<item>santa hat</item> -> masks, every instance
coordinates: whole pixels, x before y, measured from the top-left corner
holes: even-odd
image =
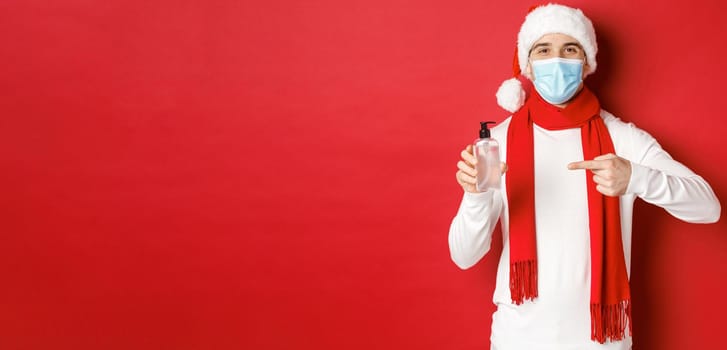
[[[528,78],[521,74],[526,69],[530,50],[535,42],[545,35],[555,33],[565,34],[574,38],[579,42],[585,52],[588,65],[585,71],[586,75],[593,73],[597,65],[596,59],[597,47],[595,32],[591,21],[585,16],[581,10],[557,4],[548,4],[531,8],[519,32],[513,67],[514,78],[509,79],[502,83],[496,94],[498,105],[510,112],[515,112],[523,105],[527,97],[527,92],[531,83]]]

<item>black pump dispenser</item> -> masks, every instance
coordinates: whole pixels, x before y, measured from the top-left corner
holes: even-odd
[[[495,124],[496,122],[491,121],[488,121],[484,122],[480,122],[481,126],[481,128],[479,132],[479,137],[482,138],[490,138],[490,131],[488,127],[488,124]]]

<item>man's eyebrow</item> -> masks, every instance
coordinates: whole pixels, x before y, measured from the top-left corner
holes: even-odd
[[[547,46],[551,46],[552,44],[547,42],[545,43],[539,43],[534,45],[531,50],[536,48],[538,47]]]
[[[545,43],[540,43],[536,44],[530,49],[529,54],[534,50],[540,47],[551,47],[553,43],[547,42],[543,42]],[[562,47],[572,46],[576,46],[580,49],[583,50],[582,46],[577,42],[567,42],[562,45]]]

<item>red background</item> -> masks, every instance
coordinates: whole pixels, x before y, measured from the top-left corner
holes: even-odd
[[[461,272],[449,259],[446,234],[463,192],[454,179],[459,150],[475,138],[479,120],[506,118],[493,99],[496,88],[509,76],[516,34],[531,1],[289,1],[5,0],[0,3],[0,155],[2,170],[0,241],[0,349],[488,349],[495,267],[501,243],[475,268]],[[727,198],[722,143],[726,129],[720,88],[727,78],[722,60],[727,55],[724,7],[720,1],[643,2],[620,0],[599,2],[569,1],[584,10],[596,24],[600,47],[598,72],[586,82],[598,93],[605,108],[651,132],[671,154],[706,178],[720,197]],[[717,349],[724,340],[725,219],[714,225],[685,224],[642,202],[636,207],[632,276],[636,349]]]

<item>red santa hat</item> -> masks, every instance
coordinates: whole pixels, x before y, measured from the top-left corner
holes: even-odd
[[[548,4],[531,8],[519,32],[513,66],[514,77],[503,82],[496,94],[498,104],[507,111],[514,113],[523,105],[527,97],[531,81],[521,73],[526,70],[530,50],[535,42],[547,34],[559,33],[573,37],[579,42],[585,52],[588,65],[584,71],[586,75],[593,73],[597,67],[596,55],[598,50],[594,28],[591,21],[585,16],[581,10],[557,4]]]

